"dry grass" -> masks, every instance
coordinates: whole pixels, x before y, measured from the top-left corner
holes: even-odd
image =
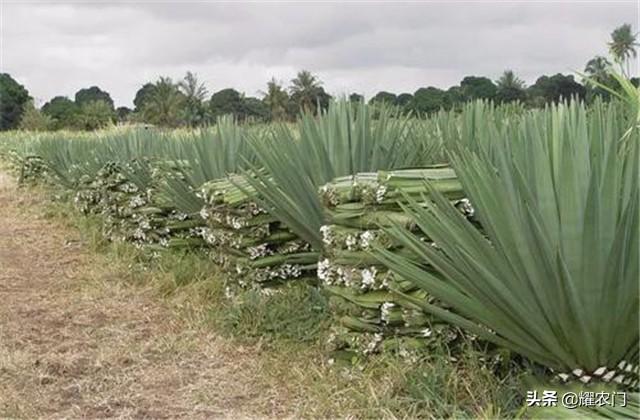
[[[43,217],[40,208],[43,198],[37,194],[18,194],[7,177],[0,174],[0,336],[0,417],[89,418],[105,417],[140,418],[282,417],[288,414],[286,389],[270,386],[261,379],[261,367],[257,347],[241,346],[217,335],[200,323],[177,317],[171,303],[158,299],[157,292],[141,279],[133,286],[128,268],[101,255],[87,252],[76,231]],[[152,272],[138,275],[154,276]]]

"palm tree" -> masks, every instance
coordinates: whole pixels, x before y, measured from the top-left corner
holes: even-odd
[[[505,70],[501,77],[496,81],[497,89],[497,99],[501,102],[510,102],[518,100],[524,100],[526,96],[525,83],[522,79],[518,78],[512,70]]]
[[[611,86],[613,81],[611,75],[611,64],[609,60],[602,56],[596,56],[587,62],[584,71],[585,75],[583,83],[587,86],[589,98],[592,98],[596,95],[606,98],[609,98],[609,92],[602,86]]]
[[[592,79],[600,83],[602,83],[607,80],[610,72],[611,64],[607,58],[600,56],[596,56],[587,62],[584,72]]]
[[[623,24],[611,33],[611,42],[609,42],[609,49],[611,54],[620,65],[623,71],[625,70],[625,63],[626,65],[626,76],[629,77],[630,73],[630,58],[635,58],[637,55],[636,46],[640,45],[636,41],[636,35],[632,31],[631,24]]]
[[[178,83],[179,88],[185,96],[187,98],[191,98],[198,101],[204,101],[204,100],[208,94],[208,91],[204,84],[199,81],[197,77],[194,73],[188,71],[185,76],[183,80]]]
[[[511,88],[524,89],[525,85],[524,81],[516,76],[512,70],[505,70],[502,76],[498,80],[496,85],[500,88]]]
[[[286,91],[278,81],[273,77],[267,84],[267,92],[262,92],[264,95],[263,102],[268,106],[273,120],[280,121],[286,119],[289,99],[289,96]]]
[[[146,121],[162,126],[176,127],[180,122],[180,115],[184,102],[184,95],[179,89],[177,85],[168,77],[160,77],[156,83],[154,84],[149,96],[149,100],[145,102],[143,109],[143,116]]]
[[[196,75],[188,71],[183,80],[178,83],[178,87],[184,96],[184,105],[183,116],[185,121],[189,126],[193,127],[203,123],[206,118],[206,108],[204,105],[204,101],[209,93],[204,85],[204,84],[199,81]]]
[[[292,99],[298,104],[300,108],[306,111],[315,111],[316,104],[322,91],[322,82],[315,76],[306,70],[301,70],[295,78],[291,80],[292,85],[290,89]]]

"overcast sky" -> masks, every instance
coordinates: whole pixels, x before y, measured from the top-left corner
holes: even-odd
[[[606,54],[610,31],[625,21],[638,28],[638,1],[434,2],[357,2],[276,3],[166,2],[36,2],[1,0],[2,6],[0,68],[24,84],[39,104],[57,95],[73,96],[78,89],[95,85],[110,92],[117,105],[131,106],[135,93],[142,84],[164,74],[179,79],[188,70],[197,73],[211,92],[231,86],[250,95],[260,95],[271,76],[287,84],[299,69],[307,69],[320,76],[330,94],[359,92],[369,96],[381,90],[412,93],[419,87],[430,86],[446,87],[457,84],[464,75],[483,75],[496,79],[504,69],[512,69],[530,84],[540,75],[583,69],[586,61],[597,54]]]

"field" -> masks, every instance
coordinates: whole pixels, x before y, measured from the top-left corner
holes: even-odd
[[[0,158],[20,188],[5,187],[1,232],[15,239],[4,248],[36,255],[49,267],[31,274],[22,271],[27,254],[2,258],[19,273],[6,279],[35,278],[31,289],[53,290],[51,308],[62,305],[70,318],[86,316],[86,300],[64,301],[72,295],[107,297],[107,325],[123,325],[146,319],[149,324],[143,339],[111,330],[116,349],[95,340],[83,358],[106,360],[98,375],[78,372],[78,394],[114,399],[85,401],[77,395],[60,404],[57,415],[96,416],[359,417],[555,417],[568,416],[636,417],[638,412],[639,302],[640,96],[636,87],[620,77],[622,96],[609,102],[566,102],[538,109],[473,101],[458,111],[443,111],[424,118],[409,117],[389,107],[337,100],[321,115],[302,114],[295,123],[240,124],[223,117],[212,127],[195,130],[120,128],[92,133],[62,132],[51,133],[9,132],[0,137]],[[571,411],[557,407],[526,407],[527,392],[626,392],[627,406],[584,407]],[[4,417],[42,415],[42,402],[23,403],[33,384],[15,382],[16,375],[1,373],[15,379],[5,386]],[[120,383],[119,358],[132,359],[132,377],[144,384],[138,400],[126,400],[134,391]],[[2,361],[0,372],[14,372],[44,349],[26,347],[23,360]],[[69,283],[60,284],[45,273],[75,258]],[[179,394],[157,398],[165,402],[148,413],[136,411],[156,404],[147,391],[175,386]],[[160,348],[150,366],[140,367],[148,349],[135,348],[138,340]],[[57,249],[67,234],[79,235],[66,251]],[[91,273],[84,271],[92,259],[98,263]],[[99,379],[107,385],[100,390],[92,388]],[[180,384],[163,383],[173,374]],[[44,236],[39,242],[29,228]]]

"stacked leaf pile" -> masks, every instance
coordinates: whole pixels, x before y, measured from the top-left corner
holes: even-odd
[[[34,155],[29,155],[22,157],[15,155],[15,161],[12,165],[16,168],[19,168],[19,177],[18,179],[20,183],[27,182],[34,182],[46,177],[46,165],[41,157]]]
[[[140,246],[171,247],[196,247],[205,243],[199,237],[198,227],[202,227],[203,221],[196,215],[191,215],[177,210],[160,192],[160,188],[167,177],[180,176],[168,162],[152,164],[146,160],[137,160],[125,164],[110,162],[100,169],[92,179],[85,176],[80,179],[80,186],[74,200],[77,208],[85,213],[101,214],[105,235],[109,238],[130,241]]]
[[[421,308],[411,302],[411,298],[423,300],[429,299],[426,293],[400,277],[391,273],[370,254],[374,244],[404,255],[408,253],[383,231],[383,227],[399,225],[415,231],[415,221],[403,212],[400,203],[410,197],[421,201],[428,191],[427,180],[431,186],[445,195],[464,211],[472,211],[463,197],[462,190],[453,170],[441,165],[427,168],[367,173],[338,178],[322,187],[320,191],[328,223],[321,228],[325,250],[318,266],[318,276],[332,296],[331,301],[338,321],[333,332],[332,343],[336,356],[350,358],[389,349],[404,353],[427,346],[431,342],[452,340],[456,338],[455,330],[425,313]]]
[[[276,286],[290,280],[305,280],[314,281],[316,277],[316,269],[319,253],[312,250],[309,244],[300,238],[257,203],[256,192],[243,175],[233,175],[227,178],[206,182],[202,188],[202,197],[206,203],[200,214],[207,224],[206,228],[202,230],[202,236],[213,249],[212,254],[220,265],[228,274],[229,280],[242,287],[265,287]]]
[[[34,182],[46,179],[46,162],[29,148],[29,144],[14,144],[15,142],[4,141],[0,143],[0,156],[6,163],[9,169],[16,175],[19,183],[28,182]]]

